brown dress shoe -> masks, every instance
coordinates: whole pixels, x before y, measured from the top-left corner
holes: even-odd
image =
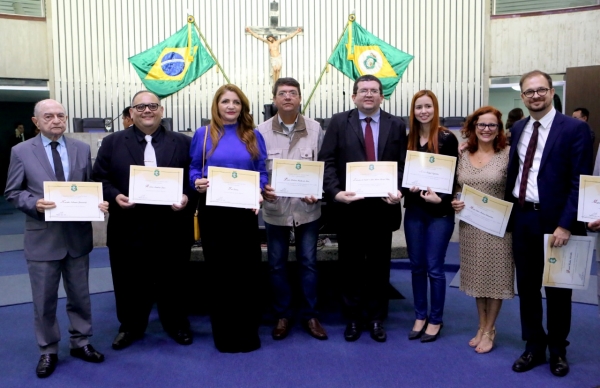
[[[317,318],[312,318],[305,323],[305,328],[308,333],[313,337],[320,340],[327,340],[328,338],[327,333],[326,331]]]
[[[272,332],[272,338],[275,340],[281,340],[287,337],[288,334],[290,329],[288,320],[286,318],[282,318],[278,320],[278,321]]]

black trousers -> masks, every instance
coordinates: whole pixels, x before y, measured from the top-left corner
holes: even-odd
[[[119,331],[124,332],[144,333],[146,329],[150,312],[155,302],[163,328],[167,331],[173,331],[190,328],[185,307],[184,289],[186,269],[186,264],[189,263],[191,246],[173,243],[168,245],[164,244],[158,246],[150,241],[146,246],[137,247],[116,244],[109,247],[109,252],[114,288],[118,320],[121,324]]]
[[[567,338],[570,331],[571,315],[571,301],[572,289],[545,287],[546,294],[547,334],[543,326],[543,312],[541,291],[544,263],[544,236],[538,210],[523,210],[516,203],[513,209],[514,214],[513,249],[517,279],[517,285],[519,296],[522,333],[522,338],[526,343],[526,350],[541,353],[548,347],[551,354],[565,356],[568,343]]]
[[[208,273],[209,289],[208,299],[214,344],[219,351],[231,353],[252,351],[261,347],[258,332],[261,314],[260,291],[260,280],[261,250],[257,216],[251,210],[213,206],[202,206],[200,212],[200,225],[203,251]]]
[[[388,316],[388,288],[390,272],[392,233],[387,223],[382,223],[382,218],[372,211],[372,200],[381,201],[381,198],[370,198],[347,205],[338,204],[338,257],[341,274],[340,280],[342,296],[342,312],[346,320],[371,323],[376,322],[381,322]]]

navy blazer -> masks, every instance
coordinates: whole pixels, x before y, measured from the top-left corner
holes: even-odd
[[[543,233],[552,234],[558,226],[568,230],[573,234],[585,234],[585,225],[577,220],[577,216],[580,175],[591,175],[592,157],[593,150],[588,126],[585,122],[566,116],[557,111],[550,130],[543,152],[537,179],[542,227]],[[512,202],[519,201],[512,194],[519,171],[519,159],[517,148],[520,138],[527,123],[532,118],[528,117],[517,122],[511,129],[512,136],[505,195],[505,199]]]

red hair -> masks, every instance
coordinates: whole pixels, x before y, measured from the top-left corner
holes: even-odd
[[[463,138],[467,139],[467,150],[471,153],[478,151],[478,139],[476,133],[476,124],[480,116],[487,114],[492,114],[496,117],[498,125],[498,133],[493,142],[494,150],[496,153],[505,148],[507,144],[507,140],[502,121],[502,115],[500,111],[491,106],[485,106],[478,109],[469,116],[465,122],[461,132]]]
[[[433,104],[434,112],[433,117],[430,123],[430,128],[428,142],[428,147],[427,151],[431,153],[439,153],[438,136],[439,131],[447,131],[447,129],[440,126],[439,107],[437,98],[433,92],[429,90],[421,90],[414,95],[412,101],[410,111],[408,142],[408,150],[417,151],[419,144],[421,123],[416,118],[414,113],[416,100],[421,97],[426,96],[431,98]]]

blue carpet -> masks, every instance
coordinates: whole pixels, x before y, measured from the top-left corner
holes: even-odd
[[[15,208],[5,200],[4,196],[0,196],[0,235],[5,235],[22,234],[24,231],[25,218],[25,214]]]
[[[126,350],[114,351],[109,347],[118,329],[112,293],[92,295],[95,334],[92,340],[94,346],[106,354],[106,361],[99,365],[85,363],[68,355],[68,333],[64,299],[59,302],[59,320],[63,334],[57,370],[49,379],[36,379],[34,370],[39,356],[33,334],[31,304],[0,307],[0,386],[5,387],[219,387],[497,387],[592,387],[600,384],[600,350],[593,334],[600,331],[597,306],[573,304],[573,320],[568,357],[571,364],[571,372],[565,379],[551,376],[547,363],[521,375],[511,371],[511,364],[525,348],[521,340],[517,299],[505,302],[497,323],[498,333],[496,347],[490,354],[478,355],[466,344],[478,327],[474,300],[455,289],[448,289],[443,331],[437,342],[426,344],[407,340],[406,335],[413,323],[412,298],[409,270],[392,270],[391,281],[408,299],[390,301],[390,316],[386,322],[388,341],[382,344],[373,342],[366,333],[355,343],[346,343],[343,339],[344,326],[338,310],[324,311],[322,320],[330,335],[329,341],[317,341],[295,326],[287,339],[275,342],[270,337],[270,326],[261,326],[262,349],[248,354],[220,354],[214,348],[210,334],[210,325],[206,316],[191,316],[191,322],[195,343],[186,347],[175,344],[162,330],[154,311],[145,338]],[[449,272],[448,281],[455,275]]]

